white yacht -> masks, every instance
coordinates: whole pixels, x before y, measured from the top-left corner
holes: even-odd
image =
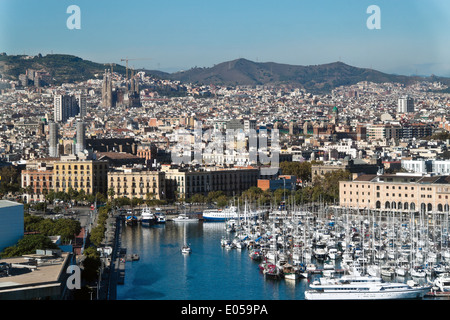
[[[199,220],[198,218],[190,217],[186,214],[180,214],[178,217],[173,219],[174,222],[198,222]]]
[[[305,292],[305,300],[370,300],[393,299],[421,299],[430,290],[431,286],[417,286],[414,282],[402,283],[397,283],[383,282],[381,278],[368,276],[344,276],[340,278],[329,278],[323,277],[310,284],[310,289]]]
[[[149,225],[153,224],[156,220],[154,215],[149,207],[143,207],[141,213],[141,223],[144,225]]]
[[[253,219],[258,217],[260,213],[259,211],[255,211],[239,212],[238,208],[234,206],[232,206],[222,209],[208,209],[203,211],[203,220],[206,221],[217,221],[215,222],[226,221],[232,219]]]
[[[443,273],[436,277],[436,278],[433,283],[434,287],[436,287],[438,291],[443,292],[449,293],[450,291],[450,273]]]

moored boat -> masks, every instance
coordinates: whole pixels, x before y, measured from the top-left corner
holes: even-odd
[[[166,216],[162,213],[157,213],[155,214],[156,218],[156,223],[158,224],[162,224],[166,223]]]
[[[127,217],[126,215],[126,219],[125,221],[126,225],[127,225],[131,226],[136,224],[137,222],[137,217],[133,215],[128,215]]]
[[[180,214],[178,217],[173,219],[174,222],[198,222],[199,220],[199,219],[195,217],[191,217],[186,214]]]
[[[222,209],[208,209],[203,211],[203,220],[213,222],[223,222],[232,219],[254,219],[258,217],[260,213],[259,211],[250,211],[242,213],[239,212],[238,208],[234,206],[232,206]]]
[[[433,285],[436,289],[435,288],[436,291],[450,293],[450,273],[444,273],[442,274],[441,274],[434,280]]]
[[[406,284],[402,283],[397,283],[383,282],[381,278],[368,276],[344,276],[340,278],[321,278],[310,284],[310,289],[305,292],[305,299],[310,300],[374,300],[397,299],[420,299],[424,297],[426,293],[430,290],[431,286],[419,286],[413,282],[409,281]]]
[[[142,225],[151,225],[155,223],[156,221],[155,215],[152,213],[150,208],[148,207],[144,207],[141,212],[141,221]]]

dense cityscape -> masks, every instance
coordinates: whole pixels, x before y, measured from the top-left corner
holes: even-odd
[[[308,205],[328,206],[334,210],[371,210],[388,215],[393,212],[403,217],[415,212],[438,217],[441,241],[433,243],[447,268],[449,257],[442,252],[448,245],[448,204],[450,167],[448,110],[450,98],[443,83],[422,80],[413,84],[362,82],[352,85],[336,87],[327,93],[315,93],[293,86],[243,86],[195,84],[163,79],[144,71],[126,69],[126,74],[118,73],[111,64],[93,79],[72,83],[55,84],[51,70],[28,69],[15,80],[2,79],[0,100],[1,118],[0,137],[2,211],[14,209],[14,217],[7,213],[1,223],[2,272],[7,273],[13,269],[7,260],[18,255],[34,261],[61,259],[69,252],[74,255],[73,261],[85,270],[83,281],[92,287],[104,266],[93,263],[103,257],[111,266],[116,220],[126,208],[152,207],[176,216],[180,206],[197,206],[197,212],[210,208],[250,205],[256,210]],[[33,248],[37,252],[20,252],[20,241],[36,234],[49,236],[61,247]],[[78,222],[70,231],[54,228],[58,234],[47,234],[42,223],[46,219]],[[71,290],[55,290],[29,299],[68,299]],[[97,288],[97,299],[109,299],[111,292],[102,294]],[[0,294],[16,297],[6,287]],[[99,268],[90,275],[87,271],[93,265]],[[12,262],[24,266],[25,262]]]

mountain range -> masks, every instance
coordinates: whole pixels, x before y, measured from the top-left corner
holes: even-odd
[[[184,71],[170,73],[154,70],[141,70],[147,73],[162,79],[177,80],[184,83],[224,85],[232,86],[241,85],[255,86],[260,85],[278,86],[282,85],[303,88],[309,92],[316,93],[326,93],[339,86],[355,84],[362,81],[368,81],[377,83],[392,82],[408,85],[417,81],[439,81],[450,86],[450,78],[433,76],[428,77],[388,74],[376,70],[351,66],[341,62],[335,62],[326,64],[305,66],[284,64],[269,62],[256,62],[242,58],[217,64],[212,67],[201,68],[197,67]],[[6,55],[0,56],[0,75],[5,78],[12,79],[18,79],[18,75],[25,72],[27,68],[36,69],[47,69],[55,79],[56,83],[81,81],[96,77],[103,73],[105,68],[110,68],[109,64],[96,63],[70,55],[53,54],[44,56],[39,55],[32,58],[25,59],[21,56],[10,56]],[[125,75],[125,66],[115,65],[114,71]]]

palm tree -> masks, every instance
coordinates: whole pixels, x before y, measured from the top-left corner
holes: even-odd
[[[31,196],[33,192],[33,187],[31,185],[27,185],[24,190],[25,190],[25,192],[27,196],[27,201],[29,204]]]
[[[110,187],[107,192],[107,194],[110,198],[112,200],[110,200],[113,206],[114,206],[115,198],[114,199],[115,193],[114,188],[112,187]]]

